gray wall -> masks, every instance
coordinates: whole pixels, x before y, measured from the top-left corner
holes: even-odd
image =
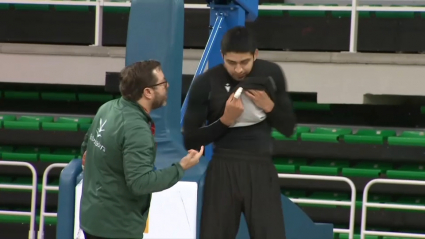
[[[319,103],[345,103],[358,104],[369,103],[367,95],[386,95],[425,96],[425,56],[420,54],[382,54],[360,53],[325,53],[269,52],[261,51],[258,57],[278,63],[285,72],[289,91],[296,92],[317,92]],[[86,46],[62,46],[40,45],[0,44],[0,81],[7,82],[68,84],[104,85],[106,71],[119,72],[124,66],[125,48],[92,47]],[[198,50],[184,50],[183,74],[194,74],[198,65],[202,52]]]

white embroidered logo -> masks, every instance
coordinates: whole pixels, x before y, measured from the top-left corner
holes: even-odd
[[[101,137],[101,132],[105,131],[103,128],[105,125],[107,121],[108,120],[102,121],[104,120],[100,119],[100,125],[98,129],[96,130],[97,134],[96,138],[97,137]]]
[[[227,91],[228,93],[230,90],[230,86],[228,82],[225,87],[225,88]]]

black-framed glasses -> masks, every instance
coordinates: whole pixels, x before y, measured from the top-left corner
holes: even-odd
[[[167,87],[168,85],[168,81],[167,80],[163,81],[163,82],[148,86],[149,88],[154,87],[161,85],[166,84]]]

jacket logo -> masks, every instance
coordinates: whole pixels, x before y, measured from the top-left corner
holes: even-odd
[[[230,86],[228,82],[225,86],[225,88],[227,91],[228,93],[230,90]]]
[[[101,132],[105,131],[103,128],[105,125],[107,121],[108,120],[102,121],[104,120],[100,119],[100,124],[99,128],[96,130],[97,136],[95,137],[101,137]]]

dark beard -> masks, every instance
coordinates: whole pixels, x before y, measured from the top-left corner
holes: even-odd
[[[164,99],[157,98],[153,101],[152,106],[152,110],[162,107],[164,102]]]

